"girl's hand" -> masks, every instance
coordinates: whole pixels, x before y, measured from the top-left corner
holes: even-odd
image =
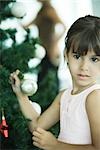
[[[55,150],[55,148],[57,144],[57,140],[53,134],[49,132],[44,130],[45,129],[37,128],[33,133],[33,138],[32,136],[33,144],[34,145],[45,150]]]
[[[10,78],[10,82],[12,86],[12,88],[13,90],[16,95],[16,96],[23,95],[22,91],[21,93],[20,84],[21,84],[20,80],[18,76],[20,72],[19,70],[14,71],[16,72],[11,73]]]

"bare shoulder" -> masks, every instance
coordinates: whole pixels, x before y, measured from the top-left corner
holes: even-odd
[[[61,97],[63,94],[65,90],[61,90],[63,91],[60,91],[58,95],[56,97],[54,101],[54,103],[58,103],[59,105],[61,98]]]
[[[86,102],[86,106],[88,113],[90,113],[95,114],[92,116],[98,115],[98,113],[100,117],[100,89],[96,90],[95,90],[88,95]]]
[[[87,105],[88,105],[92,106],[93,104],[96,105],[99,103],[100,103],[100,89],[97,89],[95,90],[88,95],[87,100]]]
[[[89,116],[89,117],[93,119],[93,116],[96,121],[97,117],[100,118],[99,115],[100,117],[100,90],[95,90],[89,94],[86,101],[86,106],[87,112]],[[100,121],[100,119],[97,120]]]
[[[90,125],[92,140],[92,141],[94,145],[97,149],[100,149],[100,89],[96,90],[95,90],[88,95],[86,102],[86,108],[87,112]]]

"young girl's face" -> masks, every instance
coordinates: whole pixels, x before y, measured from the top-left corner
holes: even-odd
[[[97,81],[99,77],[100,79],[100,56],[96,56],[96,55],[92,50],[87,52],[87,54],[82,56],[77,53],[78,52],[73,52],[70,50],[67,56],[68,61],[68,65],[72,76],[73,82],[74,85],[79,87],[83,87],[87,86],[86,87],[92,84]]]

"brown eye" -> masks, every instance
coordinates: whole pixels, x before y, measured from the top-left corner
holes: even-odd
[[[76,59],[79,59],[80,57],[80,55],[79,54],[75,54],[72,56]]]
[[[100,60],[98,58],[94,57],[92,57],[91,60],[93,62],[98,62]]]

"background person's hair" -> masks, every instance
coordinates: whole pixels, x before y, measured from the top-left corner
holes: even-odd
[[[96,55],[100,56],[100,18],[96,16],[86,15],[88,16],[82,17],[80,18],[75,21],[69,29],[67,33],[67,35],[65,39],[65,47],[67,54],[70,50],[71,48],[72,52],[76,52],[80,54],[81,55],[86,55],[88,51],[93,50],[96,54]]]

